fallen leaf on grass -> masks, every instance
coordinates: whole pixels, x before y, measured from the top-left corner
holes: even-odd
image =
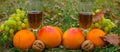
[[[43,12],[44,15],[46,16],[50,16],[47,12]]]
[[[106,11],[106,9],[103,9],[98,12],[96,12],[94,16],[92,17],[94,17],[93,19],[94,23],[96,21],[98,21],[102,19],[102,15],[103,17]]]
[[[104,39],[103,40],[115,46],[118,46],[120,44],[120,40],[118,35],[116,34],[109,34],[100,38]]]
[[[74,20],[79,20],[77,19],[72,15],[69,16]]]
[[[113,13],[109,14],[113,17],[111,18],[115,20],[115,23],[119,23],[120,21],[120,17],[117,16]]]
[[[112,18],[118,20],[120,20],[119,17],[118,18],[115,14],[111,13]]]

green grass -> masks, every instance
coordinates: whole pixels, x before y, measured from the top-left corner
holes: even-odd
[[[42,12],[43,10],[43,21],[42,26],[50,25],[51,26],[57,26],[61,28],[63,32],[69,28],[71,27],[75,27],[79,28],[80,27],[78,23],[78,12],[83,11],[92,11],[90,10],[95,11],[96,9],[100,9],[105,8],[111,10],[109,11],[117,15],[118,16],[120,16],[120,9],[119,4],[120,6],[120,1],[118,0],[39,0],[41,1],[41,5],[40,5],[37,7],[41,9]],[[7,17],[11,14],[14,13],[17,8],[20,8],[26,11],[30,9],[30,7],[29,9],[26,5],[28,4],[26,3],[30,1],[28,0],[0,0],[0,20],[1,18],[3,22],[4,21],[3,18],[5,18],[6,15]],[[107,45],[109,47],[101,48],[96,48],[94,52],[116,52],[113,50],[120,50],[120,47],[109,46]],[[113,32],[120,34],[120,28],[118,24],[118,27],[113,29]],[[15,52],[18,52],[17,49],[14,48],[9,50],[13,50],[12,52],[15,50],[17,51]],[[110,15],[106,15],[106,18],[111,18],[111,16]],[[45,50],[45,52],[50,52],[52,51]],[[64,52],[72,52],[68,50],[67,50]],[[85,6],[86,4],[90,4],[86,6]],[[5,15],[3,17],[3,14],[7,14]],[[58,49],[59,51],[59,48]]]
[[[38,6],[39,9],[40,7],[42,12],[43,10],[43,25],[47,25],[58,26],[64,30],[62,31],[64,31],[69,28],[72,27],[79,27],[78,22],[78,12],[83,11],[83,10],[86,11],[90,10],[95,11],[97,9],[106,8],[110,10],[112,12],[118,15],[119,15],[120,8],[116,5],[118,5],[116,1],[118,0],[112,1],[114,0],[104,0],[106,1],[102,0],[51,0],[49,1],[45,0],[41,0],[41,5]],[[1,6],[0,10],[0,14],[4,13],[8,15],[9,15],[15,12],[15,9],[20,8],[21,8],[26,11],[30,9],[26,6],[28,4],[26,3],[30,1],[26,0],[2,0],[0,3],[1,3],[0,8]],[[90,4],[86,6],[85,4]],[[66,24],[68,25],[63,25]]]

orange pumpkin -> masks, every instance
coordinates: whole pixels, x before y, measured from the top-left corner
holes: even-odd
[[[31,48],[32,45],[35,40],[35,36],[34,35],[31,31],[27,30],[22,30],[18,31],[14,36],[13,39],[13,44],[15,47],[23,50]]]
[[[105,42],[99,37],[104,36],[105,36],[105,32],[100,29],[92,29],[92,30],[88,32],[86,39],[87,37],[87,39],[92,41],[96,47],[103,47],[105,44]]]

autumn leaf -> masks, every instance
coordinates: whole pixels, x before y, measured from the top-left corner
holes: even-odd
[[[103,9],[95,13],[94,17],[93,15],[93,19],[94,23],[96,21],[98,21],[102,19],[102,15],[103,17],[105,12],[106,12],[106,9]]]
[[[116,20],[119,20],[120,22],[120,17],[116,16],[114,13],[111,13],[112,18]]]
[[[113,17],[111,18],[115,20],[115,23],[119,23],[120,21],[120,17],[117,16],[113,13],[109,14]]]
[[[79,20],[77,19],[72,15],[69,16],[74,20]]]
[[[116,34],[109,34],[100,38],[104,39],[103,40],[115,46],[118,46],[120,44],[120,40],[118,35]]]

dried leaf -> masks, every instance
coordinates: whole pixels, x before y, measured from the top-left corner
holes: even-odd
[[[44,15],[46,16],[50,16],[47,12],[43,12]]]
[[[111,14],[112,18],[120,21],[120,18],[114,14],[112,12]]]
[[[60,23],[57,21],[53,24],[56,25]]]
[[[57,19],[57,14],[53,15],[54,20],[56,17]]]
[[[100,38],[104,39],[103,40],[115,46],[118,46],[120,44],[120,40],[118,35],[116,34],[109,34]]]
[[[107,10],[103,9],[101,11],[94,13],[96,14],[92,17],[94,17],[93,20],[94,21],[98,21],[102,19],[102,16],[104,16],[104,14],[106,11]]]
[[[72,15],[69,16],[74,20],[79,20],[77,19]]]

